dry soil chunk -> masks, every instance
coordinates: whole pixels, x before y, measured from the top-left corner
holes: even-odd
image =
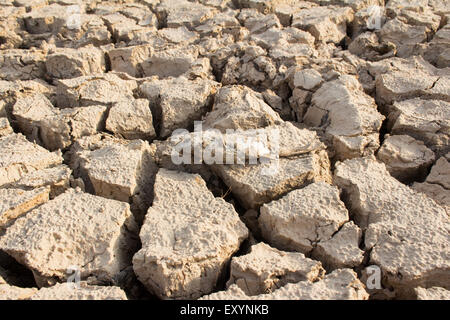
[[[107,73],[105,74],[100,74],[80,77],[76,78],[60,80],[56,80],[57,90],[56,102],[58,107],[65,108],[95,105],[106,105],[114,103],[123,99],[129,99],[133,96],[133,92],[137,87],[135,80],[124,80],[117,75],[112,73]]]
[[[439,287],[432,287],[427,289],[425,288],[419,287],[415,289],[415,291],[417,296],[417,300],[450,300],[450,291],[446,289]]]
[[[401,10],[395,18],[385,23],[379,33],[380,37],[383,41],[390,41],[396,45],[397,49],[397,56],[400,57],[408,56],[414,53],[414,49],[422,46],[418,43],[425,43],[428,39],[433,38],[434,34],[440,26],[441,16],[438,15],[432,12],[429,7],[424,6],[417,10],[419,8]]]
[[[163,25],[170,28],[174,28],[182,26],[185,26],[189,28],[193,28],[201,24],[208,19],[214,16],[217,12],[217,10],[209,6],[205,6],[200,3],[191,2],[186,0],[163,0],[156,7],[156,11],[159,21],[163,21]]]
[[[80,287],[78,287],[73,283],[60,283],[48,288],[42,288],[39,290],[36,288],[23,288],[2,283],[0,279],[0,300],[128,300],[125,292],[118,287],[112,286],[100,286],[90,285],[83,281],[79,283]]]
[[[151,27],[156,27],[158,22],[156,15],[152,13],[149,6],[145,4],[133,3],[126,3],[124,8],[122,7],[120,11],[123,15],[136,21],[138,25],[142,26]]]
[[[2,283],[2,279],[0,276],[0,300],[24,300],[29,299],[32,295],[36,293],[38,289],[36,288],[23,288],[15,286],[10,285],[3,281]]]
[[[67,7],[56,4],[52,4],[50,5],[46,5],[36,10],[33,10],[29,13],[23,18],[24,20],[27,31],[33,34],[54,33],[58,33],[67,23],[67,19],[70,15],[70,13],[67,9]]]
[[[261,299],[270,298],[278,300],[290,300],[294,299],[303,300],[367,300],[369,296],[365,289],[364,284],[360,282],[355,272],[350,269],[338,269],[325,276],[323,280],[312,283],[308,281],[303,281],[296,284],[289,284],[273,293],[273,295],[266,295],[260,296]]]
[[[450,51],[449,47],[450,41],[450,25],[447,21],[447,24],[439,30],[437,31],[432,40],[428,43],[428,47],[424,55],[425,59],[430,62],[434,64],[439,68],[450,67]]]
[[[41,79],[36,79],[32,80],[18,80],[13,82],[0,80],[0,115],[4,117],[8,116],[12,116],[12,112],[14,104],[20,99],[25,97],[32,96],[39,93],[44,95],[47,97],[52,97],[54,94],[55,87],[49,84],[45,81]],[[13,117],[10,119],[13,120]]]
[[[413,51],[414,45],[421,43],[427,42],[427,37],[431,30],[423,25],[419,25],[415,26],[407,23],[406,22],[404,17],[397,17],[384,24],[379,33],[381,42],[390,42],[396,45],[397,53],[396,55],[399,57],[406,57],[410,55]],[[431,11],[426,13],[421,13],[421,15],[432,15]]]
[[[106,15],[102,16],[103,21],[104,19],[105,24],[111,32],[114,41],[119,42],[123,41],[128,42],[134,38],[136,34],[143,30],[143,27],[136,24],[136,21],[116,12],[117,13],[113,13]],[[154,28],[148,28],[153,31]]]
[[[242,29],[240,24],[236,17],[236,11],[228,9],[220,13],[216,14],[213,18],[208,20],[203,24],[195,28],[195,31],[197,31],[201,37],[210,36],[216,36],[222,33],[238,36]],[[182,38],[186,39],[189,34],[185,32]],[[192,38],[192,34],[188,37]],[[173,28],[172,28],[172,30],[178,30]],[[171,28],[165,29],[170,30]],[[177,38],[173,38],[174,40]]]
[[[362,230],[351,221],[344,224],[338,232],[329,240],[319,242],[313,252],[314,257],[322,262],[326,268],[333,269],[343,268],[347,267],[350,268],[359,266],[362,262],[364,253],[359,247],[360,242],[362,238]]]
[[[72,170],[68,166],[64,165],[58,165],[58,166],[47,168],[41,169],[37,171],[32,172],[24,176],[20,179],[8,185],[1,186],[8,188],[17,188],[25,190],[30,190],[46,186],[50,186],[50,197],[51,199],[62,193],[70,187],[70,181]]]
[[[152,152],[148,143],[141,140],[133,140],[122,143],[109,143],[101,147],[76,151],[73,156],[73,161],[72,168],[82,176],[87,186],[91,186],[95,195],[126,202],[132,201],[137,207],[145,212],[151,202],[152,185],[157,169],[153,159]]]
[[[97,73],[101,73],[105,71],[105,60],[103,51],[90,45],[89,47],[74,49],[68,48],[58,49],[47,57],[46,62],[46,69],[49,76],[61,79],[78,77]]]
[[[156,134],[153,125],[153,119],[150,107],[150,102],[146,99],[135,99],[131,100],[126,100],[115,103],[109,111],[107,120],[106,121],[106,129],[127,139],[152,139],[156,137]]]
[[[188,30],[186,27],[182,26],[183,27],[173,28],[166,28],[158,30],[158,35],[165,39],[166,40],[172,43],[179,44],[186,44],[190,43],[199,38],[199,35],[196,33]],[[233,13],[235,12],[230,11]],[[230,19],[232,19],[231,16]],[[224,15],[226,14],[221,14]]]
[[[118,287],[114,286],[101,286],[89,285],[85,282],[79,282],[80,287],[79,288],[73,283],[60,283],[48,288],[42,288],[30,297],[30,300],[127,300],[127,297],[124,291]]]
[[[383,279],[383,285],[394,288],[397,298],[410,298],[414,296],[413,289],[419,286],[429,287],[434,286],[441,286],[445,288],[450,288],[450,280],[448,276],[450,269],[448,246],[449,242],[449,224],[446,210],[424,195],[414,191],[389,175],[384,164],[378,162],[371,158],[359,158],[345,161],[336,165],[335,176],[335,181],[345,192],[348,196],[348,204],[358,224],[367,229],[365,233],[365,250],[371,249],[370,258],[370,263],[377,265],[381,268]]]
[[[399,102],[395,102],[391,108],[388,117],[388,124],[391,134],[406,134],[424,142],[426,146],[433,150],[439,156],[450,152],[450,103],[439,100],[424,100],[417,98]]]
[[[284,42],[280,46],[272,47],[269,52],[269,55],[277,64],[287,66],[285,67],[290,67],[297,64],[299,61],[303,61],[318,55],[317,51],[313,48],[315,47],[302,41],[299,44],[297,41],[293,41],[289,43]],[[264,75],[274,80],[273,83],[269,83],[269,85],[273,86],[278,84],[280,80],[276,73],[275,65],[267,58],[262,57],[254,60],[256,68],[261,69],[265,69],[267,75]]]
[[[269,105],[264,102],[263,97],[248,87],[242,86],[226,86],[219,90],[215,97],[214,104],[211,112],[206,115],[204,122],[204,128],[214,128],[223,131],[227,129],[241,129],[243,130],[264,127],[283,122],[280,117]]]
[[[198,57],[198,48],[195,46],[174,46],[172,43],[180,40],[183,45],[181,39],[171,39],[172,36],[177,37],[165,29],[161,29],[158,33],[150,33],[146,39],[142,34],[141,40],[134,40],[136,45],[113,49],[108,52],[112,70],[119,72],[124,72],[134,77],[154,76],[158,76],[159,78],[176,77],[183,75],[193,79],[197,77],[208,78],[212,78],[209,61],[208,59]],[[162,32],[166,30],[166,35]]]
[[[289,283],[295,283],[306,280],[313,282],[321,279],[325,271],[321,266],[321,263],[307,258],[301,253],[297,253],[281,251],[271,247],[264,243],[260,243],[251,247],[251,252],[246,255],[233,258],[231,262],[231,273],[227,286],[234,284],[238,285],[247,295],[252,296],[271,292]]]
[[[160,169],[156,177],[155,188],[155,198],[152,206],[148,211],[145,221],[140,233],[142,248],[133,258],[134,269],[140,281],[150,290],[162,298],[183,299],[197,298],[205,294],[211,293],[230,258],[239,249],[240,243],[248,236],[248,231],[231,204],[227,203],[221,198],[215,198],[199,175],[190,174]]]
[[[192,125],[194,120],[200,120],[202,115],[204,115],[208,110],[219,84],[213,81],[200,79],[191,81],[183,77],[165,80],[158,80],[146,82],[140,86],[140,90],[151,102],[151,106],[154,111],[153,113],[158,120],[160,132],[159,133],[162,138],[169,136],[173,130],[180,128],[187,128]]]
[[[443,186],[444,188],[449,189],[450,189],[450,167],[449,156],[450,154],[447,154],[446,157],[441,157],[436,163],[431,170],[431,171],[426,180],[426,182],[431,183],[439,184]]]
[[[316,132],[306,129],[300,129],[289,122],[282,122],[281,124],[268,126],[263,128],[244,130],[239,130],[222,133],[217,129],[210,129],[188,133],[182,133],[172,136],[161,144],[164,155],[173,155],[182,158],[184,164],[192,164],[193,160],[197,160],[196,155],[202,151],[202,161],[207,164],[252,164],[265,163],[280,157],[292,157],[302,155],[321,150],[325,147],[320,141]]]
[[[0,54],[0,79],[11,81],[18,80],[29,80],[37,78],[45,78],[45,55],[42,51],[19,49],[11,49],[9,50],[2,50]]]
[[[263,32],[257,34],[253,34],[250,36],[251,40],[255,41],[258,45],[265,49],[274,49],[279,48],[284,45],[285,46],[296,44],[305,44],[314,47],[315,38],[309,33],[305,31],[290,27],[282,29],[273,27]]]
[[[393,43],[389,42],[380,43],[379,39],[376,33],[370,32],[365,32],[354,38],[354,39],[350,44],[348,48],[350,53],[357,55],[362,58],[371,61],[377,61],[394,56],[395,54],[395,46]]]
[[[10,224],[17,218],[33,208],[48,201],[49,197],[49,188],[40,188],[33,190],[27,191],[20,189],[8,189],[0,189],[0,228],[3,228]]]
[[[385,2],[385,0],[322,0],[318,1],[321,5],[328,4],[345,5],[350,7],[355,11],[367,8],[368,7],[375,5],[384,6]]]
[[[255,9],[259,12],[265,14],[272,12],[275,10],[276,6],[284,3],[288,1],[278,0],[268,0],[264,1],[260,0],[235,0],[234,3],[238,8],[248,8]]]
[[[129,230],[136,230],[128,204],[95,196],[71,189],[20,218],[8,229],[0,241],[0,249],[6,252],[13,257],[20,263],[32,270],[38,285],[46,285],[54,283],[55,279],[64,281],[67,277],[67,269],[75,265],[80,269],[82,279],[92,276],[101,281],[113,281],[115,276],[123,269],[129,265],[134,244],[131,239]]]
[[[1,49],[5,49],[18,48],[23,42],[22,38],[19,34],[21,33],[21,26],[22,22],[19,17],[25,13],[25,8],[19,8],[12,6],[2,6],[2,11],[0,14],[1,19],[0,24],[0,37],[2,37],[2,43],[0,46]]]
[[[386,13],[390,15],[396,15],[400,13],[404,10],[416,11],[416,12],[420,10],[420,7],[426,7],[428,6],[428,2],[432,2],[434,1],[422,0],[389,0],[386,6]]]
[[[266,31],[271,28],[281,28],[281,25],[278,18],[275,14],[269,14],[267,15],[258,16],[247,19],[246,20],[244,26],[251,32],[249,33],[255,34],[260,33]]]
[[[424,193],[431,198],[437,202],[437,203],[450,209],[450,163],[445,157],[441,157],[431,169],[431,171],[424,183],[415,183],[412,188],[420,192]]]
[[[71,145],[73,141],[84,136],[94,135],[101,130],[104,122],[104,118],[107,108],[106,106],[98,105],[88,107],[68,108],[59,110],[53,115],[47,116],[39,120],[38,124],[40,139],[45,147],[52,151],[58,149],[65,149]]]
[[[3,150],[0,154],[0,186],[9,183],[13,182],[18,180],[27,174],[38,170],[54,166],[62,163],[63,160],[60,152],[54,153],[50,152],[36,144],[29,142],[22,134],[12,134],[0,138],[0,150]]]
[[[97,47],[108,44],[112,41],[110,32],[109,32],[107,27],[101,17],[91,14],[81,14],[81,30],[77,29],[71,30],[70,34],[71,36],[67,39],[62,39],[60,46],[73,47],[77,48],[92,44]]]
[[[377,106],[373,98],[363,92],[363,88],[355,76],[343,75],[337,80],[326,83],[312,95],[312,104],[308,109],[303,119],[305,123],[318,127],[323,127],[327,135],[331,137],[337,159],[344,159],[363,156],[363,155],[372,154],[379,148],[379,130],[385,117],[377,111]]]
[[[382,145],[377,154],[377,158],[386,164],[386,168],[392,176],[403,182],[407,183],[416,180],[421,180],[426,176],[428,168],[433,163],[435,156],[433,152],[425,146],[423,142],[415,139],[407,135],[387,135]]]
[[[137,46],[132,46],[120,48],[114,48],[107,53],[111,64],[111,70],[119,72],[124,72],[134,77],[139,77],[143,76],[141,64],[144,60],[145,61],[152,52],[152,47],[149,45],[141,45]]]
[[[327,7],[319,7],[301,10],[298,12],[293,14],[292,21],[292,26],[302,29],[311,33],[315,37],[317,42],[328,42],[339,43],[346,35],[347,23],[353,20],[353,9],[346,7],[337,7],[329,6]]]
[[[450,77],[446,71],[436,68],[420,57],[413,57],[405,60],[397,60],[390,72],[383,73],[376,76],[376,93],[377,99],[380,103],[388,105],[394,102],[419,97],[430,99],[435,99],[444,100],[450,102]]]
[[[7,118],[3,117],[0,117],[0,137],[8,135],[13,133],[13,130]]]
[[[359,280],[356,273],[350,269],[339,269],[325,276],[324,279],[316,282],[305,281],[301,281],[297,283],[291,283],[269,294],[265,294],[249,297],[236,285],[232,285],[227,291],[223,291],[202,297],[202,300],[367,300],[370,296],[365,290],[364,286]]]
[[[182,145],[184,140],[178,141],[173,141],[174,136],[171,137],[163,141],[158,140],[154,140],[151,146],[155,151],[155,160],[159,167],[167,169],[200,174],[205,181],[209,181],[212,175],[212,173],[209,167],[204,165],[205,164],[199,160],[197,164],[192,161],[192,156],[195,153],[189,153],[188,157],[185,158],[190,160],[185,162],[180,153],[176,149],[179,141]],[[190,139],[190,134],[184,134],[181,139]],[[176,160],[181,158],[181,161]]]
[[[295,250],[306,254],[310,252],[318,242],[329,240],[333,235],[345,222],[349,220],[349,216],[344,204],[339,197],[339,189],[324,182],[317,182],[309,185],[302,189],[293,190],[282,198],[263,205],[260,211],[260,215],[258,219],[262,235],[270,244],[278,248],[286,250]]]
[[[13,107],[12,113],[21,131],[28,136],[32,135],[34,130],[39,126],[39,121],[43,119],[48,116],[51,116],[58,113],[58,110],[54,107],[50,101],[44,94],[40,93],[34,93],[17,99]]]
[[[212,78],[211,67],[208,58],[198,58],[198,48],[195,46],[177,46],[179,47],[167,48],[163,48],[160,50],[154,52],[138,66],[137,73],[148,77],[153,76],[157,76],[162,79],[163,78],[184,76],[193,79],[198,77],[203,78]]]
[[[295,72],[293,74],[290,83],[291,88],[299,88],[307,90],[311,90],[321,84],[323,80],[321,74],[317,71],[313,69],[302,69]]]
[[[216,174],[220,176],[226,185],[230,188],[232,193],[236,196],[245,208],[257,208],[262,204],[268,202],[285,194],[291,190],[305,185],[311,182],[320,181],[330,181],[329,170],[329,161],[326,152],[322,150],[317,153],[313,152],[290,158],[282,158],[268,162],[255,165],[214,165],[212,167]]]
[[[262,48],[246,41],[244,42],[237,42],[218,50],[212,54],[213,59],[211,61],[216,72],[224,85],[239,84],[244,84],[254,87],[273,88],[272,84],[277,74],[277,69],[275,64],[270,58],[266,56],[266,51]],[[276,55],[287,60],[290,56],[284,52],[275,52]],[[307,46],[301,43],[297,46]],[[286,50],[290,49],[288,43]]]

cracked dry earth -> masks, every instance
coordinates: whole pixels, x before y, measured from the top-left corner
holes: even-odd
[[[450,9],[447,0],[134,0],[112,1],[40,0],[0,0],[0,299],[441,299],[450,299],[450,163]],[[264,174],[267,164],[174,163],[171,156],[178,140],[195,141],[194,121],[202,121],[203,130],[226,133],[228,129],[239,129],[244,135],[257,129],[268,134],[277,131],[281,140],[276,174]],[[373,4],[384,9],[379,30],[367,28]],[[78,269],[81,285],[74,289],[70,281]],[[370,270],[379,270],[379,286],[371,286],[374,275]],[[188,130],[174,139],[171,133],[180,128]],[[208,139],[200,141],[200,148],[208,148]]]

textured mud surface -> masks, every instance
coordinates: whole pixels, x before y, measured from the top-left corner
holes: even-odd
[[[0,0],[0,300],[87,299],[404,299],[450,299],[450,8],[447,0],[110,0]],[[227,141],[233,141],[236,148],[228,148]],[[265,139],[250,140],[255,134]]]

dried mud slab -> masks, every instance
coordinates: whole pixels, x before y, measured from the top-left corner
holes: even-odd
[[[60,108],[70,108],[95,105],[108,105],[127,98],[133,97],[133,91],[138,88],[135,80],[124,80],[114,73],[107,73],[105,74],[97,74],[68,79],[55,80],[56,88],[56,105]]]
[[[240,129],[244,130],[264,127],[270,125],[282,123],[280,116],[268,105],[264,101],[262,97],[252,90],[243,86],[227,86],[222,88],[217,92],[211,112],[206,115],[203,125],[205,129],[212,128],[224,131],[227,129]]]
[[[27,174],[43,169],[55,166],[61,164],[63,160],[61,154],[57,152],[55,153],[50,152],[34,143],[29,142],[22,134],[11,134],[0,138],[0,148],[2,151],[0,154],[0,186],[6,184],[17,181]]]
[[[0,230],[5,228],[9,224],[11,224],[14,220],[22,215],[31,209],[44,203],[49,200],[49,188],[39,188],[34,190],[26,191],[19,189],[0,189]]]
[[[9,285],[0,275],[0,300],[24,300],[28,299],[34,294],[39,290],[36,288],[23,288],[15,286]]]
[[[3,117],[0,117],[0,137],[8,135],[13,133],[13,130],[7,118]]]
[[[341,7],[328,6],[324,7],[317,7],[309,9],[301,10],[298,12],[293,14],[291,25],[309,32],[315,37],[316,41],[325,42],[330,42],[339,43],[346,35],[346,31],[347,23],[353,20],[353,10],[348,7]]]
[[[280,251],[264,243],[259,243],[251,247],[250,253],[232,259],[230,269],[230,278],[227,283],[228,288],[235,284],[248,295],[251,296],[272,292],[289,283],[295,283],[306,280],[313,282],[318,281],[323,277],[325,270],[321,267],[321,263],[307,258],[301,253]]]
[[[19,127],[27,136],[31,136],[36,129],[33,128],[39,128],[39,121],[46,117],[55,115],[59,110],[54,107],[51,102],[44,94],[40,93],[35,93],[33,94],[18,98],[12,108],[12,113]],[[37,136],[37,132],[34,132],[34,136]]]
[[[0,300],[128,300],[125,292],[118,287],[112,286],[99,286],[89,285],[84,281],[79,283],[79,287],[76,287],[74,283],[60,283],[51,287],[38,289],[36,288],[24,288],[13,286],[3,283],[0,277]]]
[[[412,187],[415,191],[421,192],[427,195],[434,200],[439,204],[449,209],[450,203],[450,165],[449,161],[450,157],[450,154],[447,154],[446,157],[442,157],[437,160],[435,164],[431,169],[430,173],[426,179],[423,183],[414,183]]]
[[[80,139],[74,146],[71,151],[71,166],[76,173],[82,178],[87,189],[99,196],[107,198],[131,203],[137,220],[141,221],[152,200],[154,178],[158,168],[157,167],[153,155],[153,150],[146,141],[138,140],[123,140],[111,138],[111,140],[104,139],[100,136],[92,136],[85,139]]]
[[[89,285],[85,282],[79,282],[80,288],[74,287],[74,283],[60,283],[48,288],[42,288],[30,297],[30,300],[127,300],[127,297],[124,291],[118,287],[112,286],[97,286]]]
[[[105,106],[97,105],[95,106],[83,107],[75,108],[57,109],[54,115],[48,116],[39,120],[37,126],[39,129],[39,137],[45,147],[50,150],[55,150],[59,149],[63,150],[69,148],[73,141],[84,136],[93,135],[102,130],[105,116],[107,109]]]
[[[413,298],[413,289],[418,286],[430,287],[439,285],[448,289],[450,285],[448,275],[450,268],[447,246],[449,239],[449,227],[448,216],[445,209],[429,198],[413,190],[390,176],[385,166],[371,158],[351,159],[336,165],[335,182],[347,193],[349,206],[353,213],[358,224],[366,230],[364,242],[366,250],[370,250],[370,263],[380,266],[382,272],[384,285],[393,289],[398,298]]]
[[[156,133],[153,124],[153,117],[150,108],[150,103],[145,99],[126,100],[115,103],[109,110],[108,117],[106,121],[106,129],[127,139],[152,139],[156,137]]]
[[[264,239],[274,246],[286,250],[292,250],[301,252],[305,254],[309,253],[315,246],[319,242],[329,240],[339,227],[349,220],[348,212],[344,204],[339,198],[339,189],[324,182],[315,182],[301,189],[293,190],[281,199],[265,204],[261,208],[258,222]]]
[[[143,95],[149,99],[154,113],[158,119],[158,123],[159,135],[164,138],[169,136],[174,129],[181,128],[188,128],[196,120],[201,120],[201,118],[208,110],[219,84],[214,81],[199,79],[194,82],[180,76],[180,78],[164,80],[156,80],[148,82],[144,82],[139,88]]]
[[[424,100],[420,98],[416,98],[394,103],[390,109],[388,116],[388,126],[392,134],[406,134],[424,142],[427,147],[431,149],[439,156],[444,155],[450,151],[450,120],[450,103],[442,100]]]
[[[271,162],[257,165],[214,165],[213,169],[216,174],[221,177],[225,184],[230,188],[232,193],[236,196],[245,208],[257,208],[261,205],[277,198],[296,188],[304,186],[311,182],[324,181],[330,181],[329,168],[329,161],[325,151],[320,151],[316,153],[310,153],[290,158],[281,158],[275,162]],[[272,173],[277,170],[277,174]]]
[[[289,284],[269,294],[265,294],[254,296],[248,296],[236,285],[231,286],[228,290],[219,292],[206,296],[202,297],[202,300],[289,300],[293,299],[298,300],[367,300],[369,295],[365,290],[364,286],[359,280],[355,272],[350,269],[338,269],[327,275],[321,280],[316,282],[304,281]]]
[[[131,263],[131,255],[135,246],[135,241],[131,232],[136,232],[136,226],[131,214],[128,204],[91,195],[73,189],[66,192],[16,220],[14,224],[8,228],[0,240],[0,248],[32,271],[39,286],[47,286],[67,279],[67,270],[73,266],[78,266],[82,279],[93,277],[101,282],[113,282],[116,275]]]
[[[30,190],[37,189],[43,187],[50,187],[50,192],[49,194],[51,199],[55,197],[64,192],[71,187],[72,170],[68,166],[64,165],[65,164],[52,167],[38,170],[23,176],[22,178],[12,183],[1,186],[1,188],[17,188],[25,190]]]
[[[415,289],[415,291],[417,295],[417,300],[449,300],[450,298],[450,291],[443,288],[437,287],[432,287],[427,289],[420,287],[419,287]]]
[[[40,50],[9,49],[0,51],[0,79],[9,81],[20,80],[30,80],[38,78],[45,78],[45,54]]]
[[[60,79],[75,78],[92,74],[105,72],[106,68],[105,63],[105,59],[103,51],[92,46],[87,46],[87,47],[75,49],[67,48],[61,49],[57,49],[52,53],[48,55],[45,64],[47,73],[50,77]]]
[[[313,250],[312,255],[314,258],[322,262],[325,267],[330,269],[349,268],[356,267],[362,264],[364,256],[364,251],[359,248],[360,243],[362,239],[362,230],[352,221],[348,221],[329,239],[324,241],[320,241]]]
[[[386,164],[386,168],[392,176],[405,183],[410,181],[421,180],[426,176],[427,170],[431,165],[435,158],[433,151],[427,148],[422,141],[419,141],[407,135],[385,135],[385,139],[381,147],[377,153],[377,158],[382,162]]]
[[[312,105],[306,112],[304,116],[304,122],[313,126],[320,127],[324,127],[326,134],[331,136],[334,151],[337,159],[341,160],[373,154],[379,148],[379,132],[384,117],[377,111],[377,107],[373,98],[364,93],[361,85],[354,76],[342,76],[338,79],[324,84],[312,95]]]
[[[389,105],[395,102],[420,97],[426,99],[430,99],[441,100],[449,102],[450,98],[450,94],[449,87],[450,77],[446,70],[437,68],[430,64],[420,57],[415,56],[407,59],[402,59],[396,58],[395,62],[391,62],[391,68],[390,72],[384,72],[376,76],[376,92],[377,100],[382,104]]]
[[[152,292],[161,298],[170,299],[194,299],[212,292],[232,255],[238,250],[241,243],[248,235],[248,231],[231,204],[227,203],[221,198],[215,198],[199,175],[190,174],[160,169],[156,177],[155,186],[155,198],[152,206],[148,211],[144,224],[140,232],[142,247],[133,258],[133,266],[139,280]]]

